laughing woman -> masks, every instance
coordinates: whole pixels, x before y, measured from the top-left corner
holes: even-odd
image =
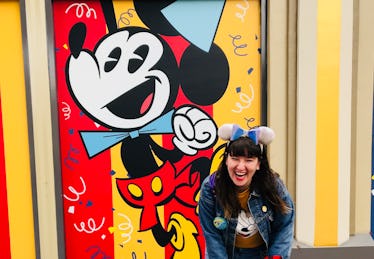
[[[226,124],[218,129],[218,134],[221,139],[228,141],[221,161],[217,171],[206,178],[202,184],[199,203],[199,217],[206,243],[206,258],[215,259],[262,259],[266,258],[289,259],[292,248],[294,229],[294,205],[287,189],[277,173],[270,168],[266,152],[266,146],[274,139],[274,133],[269,127],[260,127],[247,131],[234,124]]]

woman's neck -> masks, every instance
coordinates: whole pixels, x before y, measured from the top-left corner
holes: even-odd
[[[240,193],[244,192],[249,191],[249,186],[236,186],[236,190],[239,194]]]

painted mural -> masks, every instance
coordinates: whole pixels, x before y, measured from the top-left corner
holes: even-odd
[[[200,184],[217,166],[216,158],[222,154],[222,144],[217,137],[217,127],[224,123],[233,122],[249,128],[259,125],[260,113],[260,60],[261,56],[260,27],[260,1],[251,0],[225,1],[221,0],[199,1],[188,0],[178,1],[102,1],[53,1],[54,31],[61,165],[66,253],[66,258],[204,258],[204,241],[197,214],[197,206]]]
[[[9,225],[8,208],[7,189],[6,185],[5,156],[4,142],[3,127],[2,111],[1,100],[1,91],[0,94],[0,234],[3,240],[0,245],[0,248],[3,254],[1,255],[6,259],[11,258],[10,254],[10,240]]]

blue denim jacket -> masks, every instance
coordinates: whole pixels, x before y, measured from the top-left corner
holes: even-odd
[[[284,214],[274,211],[270,205],[266,201],[262,199],[261,195],[253,191],[248,201],[248,206],[254,218],[260,233],[266,245],[268,255],[280,255],[284,259],[289,259],[291,253],[294,230],[294,209],[293,202],[283,182],[278,177],[277,184],[277,188],[279,193],[282,198],[291,209],[289,213]],[[227,227],[221,231],[213,225],[213,220],[217,217],[224,218],[223,210],[216,199],[213,189],[211,176],[208,176],[203,182],[200,190],[199,209],[199,219],[202,227],[206,245],[206,258],[214,259],[233,258],[235,245],[235,231],[237,223],[237,218],[232,218],[227,221]]]

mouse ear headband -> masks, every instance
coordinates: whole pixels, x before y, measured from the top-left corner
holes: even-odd
[[[248,130],[246,130],[242,129],[239,125],[235,124],[223,124],[218,130],[218,136],[222,139],[228,141],[232,141],[236,140],[240,137],[249,137],[256,145],[260,144],[265,145],[267,145],[271,143],[275,137],[275,135],[274,131],[270,128],[265,126],[261,126]]]

